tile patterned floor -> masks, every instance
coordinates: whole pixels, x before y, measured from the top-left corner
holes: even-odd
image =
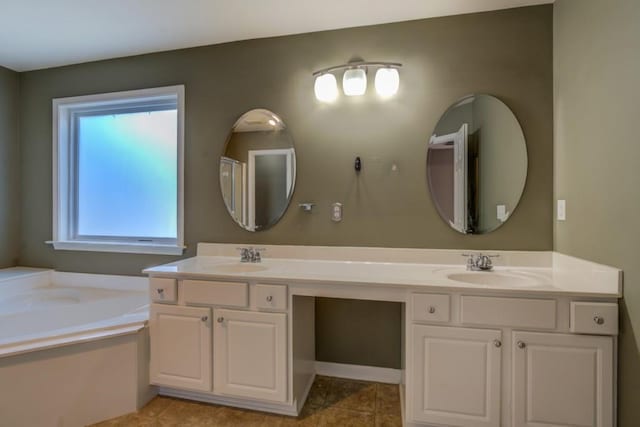
[[[306,403],[299,417],[288,417],[173,398],[158,396],[138,412],[130,414],[94,425],[94,427],[126,427],[130,426],[159,427],[179,426],[192,427],[272,427],[286,427],[290,426],[319,427],[337,426],[344,427],[401,427],[399,390],[397,385],[341,379],[337,378],[317,376]]]

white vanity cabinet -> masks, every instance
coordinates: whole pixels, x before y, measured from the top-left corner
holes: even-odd
[[[211,309],[202,307],[185,307],[162,304],[151,304],[150,313],[150,332],[151,342],[150,379],[152,384],[164,386],[176,387],[193,390],[206,391],[211,390],[211,364],[212,358]]]
[[[160,394],[269,411],[292,414],[298,411],[290,382],[292,365],[289,342],[289,319],[291,314],[287,310],[289,298],[286,285],[217,280],[153,278],[149,280],[150,292],[156,299],[150,309],[150,338],[151,348],[150,371],[151,383],[160,387]]]
[[[623,295],[620,270],[553,253],[504,253],[505,266],[490,272],[467,271],[456,264],[460,254],[449,251],[403,250],[369,248],[362,252],[353,248],[273,247],[274,258],[257,265],[236,262],[236,245],[200,245],[197,257],[148,269],[151,300],[151,380],[163,395],[294,416],[300,414],[317,372],[373,380],[385,378],[399,383],[404,427],[616,427],[616,356],[618,325],[618,299]],[[402,307],[401,364],[396,370],[328,363],[316,361],[316,297],[395,302]],[[415,263],[418,258],[433,261],[425,264]]]
[[[500,406],[502,343],[502,332],[498,330],[475,329],[435,326],[413,325],[413,358],[415,363],[412,375],[415,380],[413,384],[413,414],[416,421],[446,425],[470,427],[500,427]]]
[[[445,297],[441,294],[413,294],[409,297],[410,307],[406,320],[410,324],[406,338],[409,346],[406,377],[408,426],[501,427],[583,426],[596,427],[611,427],[615,426],[614,381],[615,335],[617,331],[617,304],[609,302],[574,301],[569,297],[489,295],[469,295],[453,293]],[[578,330],[591,332],[587,334],[571,333]]]
[[[286,377],[287,358],[286,349],[286,338],[287,326],[285,313],[268,313],[221,309],[214,309],[214,393],[279,402],[285,402],[287,398]]]
[[[613,337],[598,336],[521,332],[513,332],[513,427],[563,426],[584,426],[609,427],[613,425]]]

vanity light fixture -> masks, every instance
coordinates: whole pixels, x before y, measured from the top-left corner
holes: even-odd
[[[346,70],[343,75],[343,91],[346,96],[359,96],[363,95],[366,91],[367,85],[367,79],[366,70],[363,68],[352,68]]]
[[[315,96],[319,101],[329,103],[334,101],[337,99],[338,95],[337,81],[334,75],[330,73],[322,73],[318,74],[315,80],[314,88]]]
[[[386,67],[377,69],[375,77],[375,88],[378,95],[384,98],[388,98],[396,94],[399,88],[399,74],[397,68]]]
[[[322,102],[332,102],[336,100],[339,94],[337,86],[337,82],[335,74],[343,71],[342,86],[343,91],[346,96],[360,96],[366,94],[367,84],[367,73],[370,68],[377,68],[375,79],[375,85],[376,91],[381,98],[389,98],[397,93],[399,86],[399,74],[398,70],[403,64],[388,62],[371,62],[359,61],[326,68],[316,71],[312,74],[315,78],[314,91],[317,99]]]

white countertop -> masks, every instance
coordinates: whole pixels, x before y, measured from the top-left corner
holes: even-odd
[[[488,275],[486,284],[475,284],[452,280],[448,276],[454,274],[467,274],[464,264],[446,264],[403,262],[395,262],[283,258],[293,253],[278,251],[277,257],[271,258],[267,255],[260,264],[240,264],[238,256],[203,255],[146,269],[144,273],[154,276],[173,277],[180,279],[189,278],[296,284],[333,284],[421,288],[415,290],[486,290],[513,293],[538,293],[605,298],[618,298],[622,295],[621,270],[554,253],[539,253],[534,255],[544,254],[551,265],[531,267],[544,262],[525,262],[523,266],[511,265],[496,266],[493,272],[502,275],[500,282],[492,283],[491,273],[473,272],[480,281],[484,281],[484,275]],[[245,266],[261,270],[248,272],[228,271],[237,268],[241,269]],[[504,259],[509,259],[509,252],[499,252]],[[402,250],[435,253],[440,251]],[[450,259],[459,259],[459,253],[455,253],[456,257]],[[213,253],[199,249],[199,252]],[[444,259],[440,253],[438,260]],[[513,283],[508,277],[514,277]],[[387,249],[392,252],[397,250]]]

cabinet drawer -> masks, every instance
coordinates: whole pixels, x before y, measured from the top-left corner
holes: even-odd
[[[467,324],[492,325],[544,329],[556,329],[556,301],[544,299],[506,298],[495,297],[461,296],[461,309],[462,323]]]
[[[150,289],[150,297],[153,302],[164,303],[175,303],[177,300],[177,283],[176,279],[166,278],[155,278],[153,277],[149,279]]]
[[[259,284],[256,285],[254,294],[256,307],[259,309],[286,310],[287,306],[287,287],[283,285],[267,285]]]
[[[412,294],[412,317],[414,321],[450,322],[450,296],[445,294]]]
[[[195,280],[183,280],[181,283],[181,290],[184,302],[188,304],[211,305],[246,307],[248,304],[248,286],[246,283],[226,282]]]
[[[618,335],[618,305],[615,303],[574,302],[570,303],[570,331],[576,333],[611,335]]]

